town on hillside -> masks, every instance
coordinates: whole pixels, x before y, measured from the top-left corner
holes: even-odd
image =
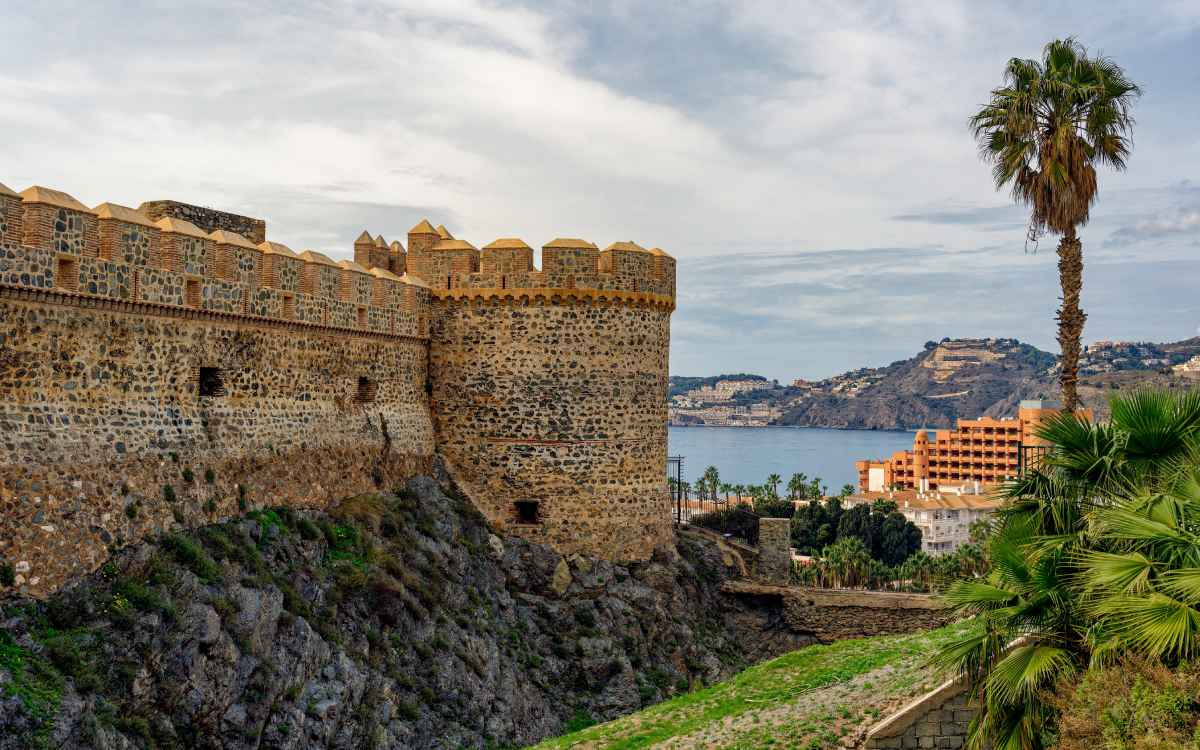
[[[1010,338],[948,339],[927,342],[919,354],[883,367],[857,369],[820,380],[793,379],[787,386],[753,374],[688,377],[671,376],[667,419],[673,426],[721,426],[730,427],[801,426],[886,430],[953,427],[959,419],[1013,416],[1022,400],[1052,399],[1059,366],[1054,355]],[[1149,387],[1187,389],[1200,384],[1200,336],[1179,342],[1161,343],[1098,340],[1084,349],[1079,365],[1081,397],[1085,406],[1101,417],[1107,413],[1107,400],[1113,392]]]

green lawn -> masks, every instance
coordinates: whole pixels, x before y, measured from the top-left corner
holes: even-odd
[[[620,719],[542,742],[536,749],[568,748],[622,750],[655,746],[749,748],[771,747],[810,750],[836,746],[841,736],[873,724],[886,711],[942,680],[925,662],[941,646],[962,636],[971,625],[961,623],[919,634],[858,639],[804,648],[746,670],[727,681],[677,697]]]

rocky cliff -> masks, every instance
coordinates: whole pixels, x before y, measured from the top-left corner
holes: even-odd
[[[946,339],[940,342],[929,342],[917,356],[882,367],[857,370],[795,389],[785,399],[786,411],[777,423],[788,425],[867,429],[907,429],[923,427],[951,427],[957,418],[976,418],[1029,383],[1042,380],[1055,362],[1054,356],[1013,339]]]
[[[752,662],[814,641],[785,627],[780,609],[749,608],[719,593],[730,562],[713,543],[686,536],[645,563],[624,566],[577,556],[566,559],[535,543],[492,535],[480,515],[424,477],[393,493],[358,497],[323,515],[261,509],[243,519],[163,538],[120,551],[96,573],[44,602],[10,599],[0,612],[0,748],[248,748],[480,748],[520,746],[591,721],[621,715],[693,686],[721,679]]]

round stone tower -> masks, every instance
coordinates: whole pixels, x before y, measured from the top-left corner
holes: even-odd
[[[422,263],[431,278],[433,303],[430,354],[431,405],[438,448],[453,475],[472,501],[498,529],[546,543],[564,554],[578,552],[613,560],[645,559],[672,536],[672,519],[666,483],[666,411],[670,318],[674,308],[675,260],[660,250],[647,250],[631,242],[617,243],[603,251],[583,240],[559,239],[544,246],[541,271],[532,266],[533,250],[519,239],[502,239],[477,250],[461,240],[443,239],[430,247]]]

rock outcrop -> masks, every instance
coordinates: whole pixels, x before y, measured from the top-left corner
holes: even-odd
[[[112,748],[155,747],[248,748],[480,748],[525,745],[579,723],[615,717],[696,685],[725,678],[747,664],[812,642],[812,636],[791,631],[776,611],[760,611],[720,592],[730,573],[716,544],[687,534],[646,562],[626,566],[580,556],[565,557],[525,539],[497,537],[465,501],[422,476],[393,494],[359,496],[324,514],[303,514],[285,509],[255,511],[245,518],[185,534],[173,534],[118,552],[102,569],[44,602],[11,598],[0,612],[0,747]]]

